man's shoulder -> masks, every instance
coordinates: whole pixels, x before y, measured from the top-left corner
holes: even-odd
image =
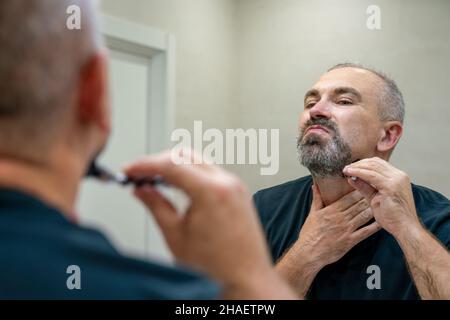
[[[443,200],[449,202],[450,202],[450,201],[447,197],[440,193],[439,192],[427,187],[412,183],[412,186],[413,192],[417,192],[421,194],[424,194],[432,197],[437,199],[435,200]]]
[[[0,258],[6,276],[0,275],[0,281],[8,287],[15,288],[0,294],[0,298],[55,299],[214,299],[219,297],[221,289],[214,281],[195,271],[183,266],[175,266],[155,260],[145,260],[137,257],[122,255],[102,232],[93,229],[75,225],[65,226],[59,223],[54,225],[51,232],[46,227],[47,235],[33,231],[29,235],[22,233],[22,240],[15,236],[0,237],[8,243],[0,246],[0,252],[9,251]],[[73,274],[80,273],[84,290],[66,290],[66,283],[70,276],[68,268],[74,266],[79,269],[70,269]],[[21,272],[21,265],[30,265],[25,272]],[[26,248],[28,254],[23,256],[21,248]],[[46,288],[39,291],[35,288]]]
[[[25,299],[140,299],[146,298],[157,299],[210,299],[219,297],[220,287],[205,276],[183,266],[174,266],[162,262],[146,260],[136,257],[122,255],[101,231],[73,223],[65,218],[61,212],[46,205],[38,199],[18,192],[0,192],[0,202],[2,206],[0,213],[0,264],[3,271],[0,275],[0,283],[9,290],[0,293],[0,298]],[[68,270],[74,275],[78,273],[82,283],[83,290],[68,290],[66,284],[71,275]]]
[[[417,213],[424,225],[442,241],[447,244],[450,240],[450,200],[440,193],[429,188],[423,186],[412,184],[412,189]]]
[[[438,192],[427,187],[422,186],[414,184],[412,184],[412,190],[415,202],[417,208],[426,211],[433,211],[437,209],[445,209],[450,210],[450,200],[442,194]]]

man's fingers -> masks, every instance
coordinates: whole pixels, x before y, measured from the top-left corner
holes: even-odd
[[[313,184],[312,187],[313,196],[311,208],[315,210],[319,210],[324,207],[320,194],[320,192],[315,184]]]
[[[351,236],[352,240],[356,244],[360,242],[369,237],[381,229],[381,226],[375,221],[369,225],[359,229],[354,232]]]
[[[350,225],[352,229],[352,230],[356,230],[362,226],[370,221],[373,217],[373,213],[371,208],[369,206],[368,208],[364,210],[357,215],[350,221]]]
[[[390,175],[389,172],[393,170],[395,170],[396,169],[387,162],[379,158],[376,157],[374,158],[363,159],[357,162],[353,163],[348,166],[351,168],[356,168],[363,169],[372,170],[383,176],[387,179]]]
[[[182,164],[177,164],[173,162],[172,156],[172,152],[165,152],[155,156],[148,156],[138,160],[124,168],[125,173],[129,176],[135,178],[162,176],[166,182],[180,188],[184,191],[191,197],[198,193],[198,189],[202,187],[202,181],[204,181],[204,176],[208,171],[201,166],[197,166]]]
[[[351,219],[353,218],[368,208],[369,208],[369,204],[367,200],[363,197],[361,200],[351,206],[351,207],[344,211],[344,215],[349,217]]]
[[[175,164],[179,164],[192,165],[201,167],[206,170],[215,171],[213,170],[217,168],[211,164],[215,163],[209,158],[204,155],[197,152],[192,149],[188,148],[173,148],[171,151],[171,156],[172,160]]]
[[[360,179],[373,186],[375,189],[380,190],[384,185],[387,179],[386,177],[373,170],[353,167],[345,167],[343,171],[343,173],[347,176],[356,177]]]
[[[356,190],[349,193],[338,200],[336,202],[331,205],[334,206],[337,211],[345,211],[359,201],[364,198],[362,194],[357,190]]]
[[[153,188],[149,186],[145,186],[135,189],[134,193],[150,210],[156,221],[165,234],[168,232],[173,232],[181,218],[177,213],[175,208],[162,196]]]
[[[347,180],[350,185],[361,193],[369,204],[370,204],[372,199],[378,191],[369,184],[364,181],[360,179],[353,180],[350,178]]]
[[[167,172],[172,168],[171,163],[172,155],[170,151],[166,151],[156,155],[151,155],[142,157],[130,163],[123,168],[124,173],[131,177],[147,175],[152,176],[159,174],[163,171]]]

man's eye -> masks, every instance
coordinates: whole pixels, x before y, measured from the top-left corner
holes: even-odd
[[[343,105],[349,105],[353,104],[352,101],[348,100],[340,100],[339,99],[338,104]]]
[[[316,103],[317,102],[309,102],[305,104],[305,109],[309,109],[313,107]]]

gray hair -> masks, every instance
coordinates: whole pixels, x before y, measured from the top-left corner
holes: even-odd
[[[55,138],[55,129],[60,125],[58,120],[70,109],[69,102],[74,93],[79,76],[83,67],[101,46],[100,35],[95,17],[96,2],[88,0],[0,0],[0,153],[18,153],[32,145],[43,148]],[[81,10],[81,30],[69,30],[65,24],[69,16],[67,10],[70,5],[78,5]]]
[[[365,66],[360,64],[354,63],[340,63],[327,70],[329,71],[342,68],[356,68],[366,70],[374,74],[379,77],[383,81],[384,85],[381,93],[379,96],[379,116],[382,121],[398,121],[402,123],[404,122],[405,112],[405,105],[404,101],[403,96],[397,85],[394,80],[393,80],[384,73]]]

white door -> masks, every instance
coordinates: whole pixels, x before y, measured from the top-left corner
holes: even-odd
[[[113,131],[107,147],[99,159],[99,163],[113,170],[120,170],[121,166],[156,149],[152,145],[155,132],[150,125],[156,122],[165,120],[153,118],[164,113],[151,111],[156,106],[151,106],[152,95],[150,82],[165,81],[164,77],[157,80],[151,70],[153,63],[151,57],[141,55],[121,49],[110,48],[110,84],[113,112]],[[170,260],[171,256],[151,215],[132,195],[132,190],[115,184],[106,184],[92,180],[87,180],[83,182],[78,201],[78,213],[80,217],[81,224],[94,227],[103,231],[118,249],[124,253],[146,258],[150,257],[165,260]],[[158,134],[165,135],[164,131]]]

